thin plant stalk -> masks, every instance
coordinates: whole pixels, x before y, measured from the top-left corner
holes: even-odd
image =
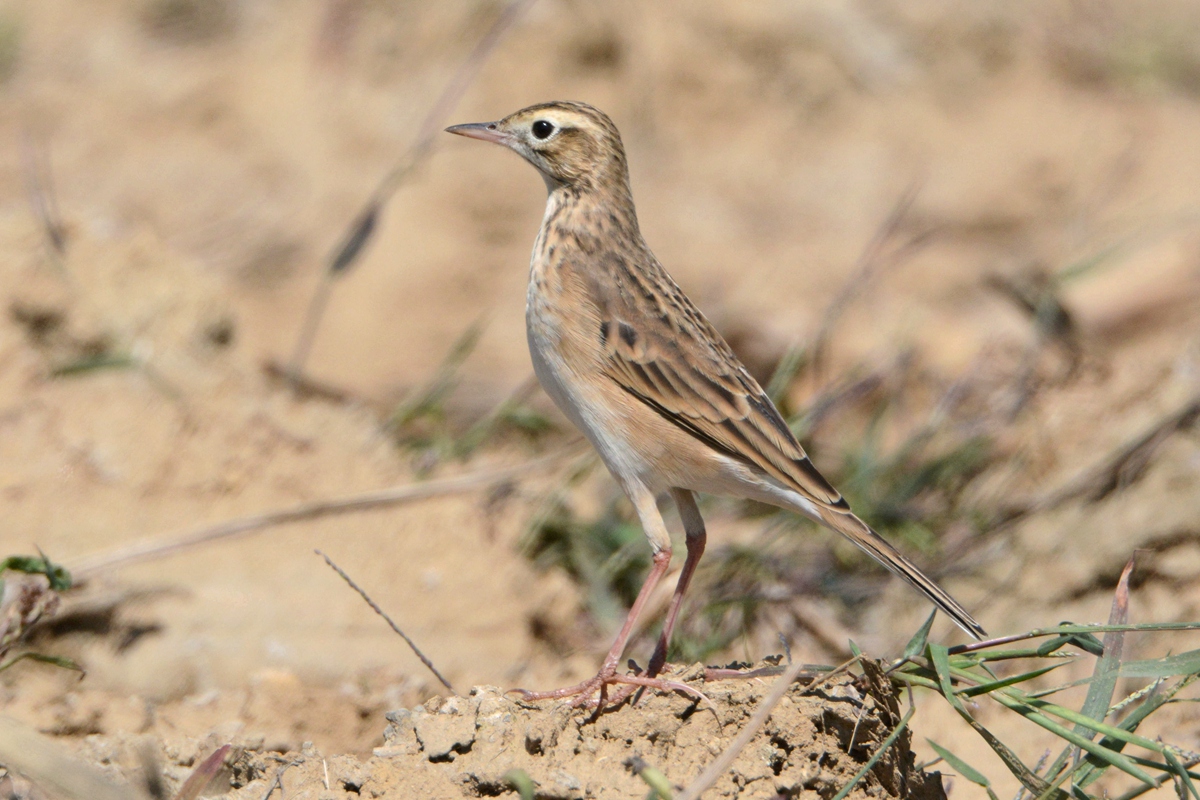
[[[325,561],[351,588],[355,590],[375,613],[384,619],[394,632],[400,636],[418,658],[432,673],[444,687],[454,694],[459,694],[432,662],[418,647],[415,643],[369,595],[343,570],[327,555],[319,549],[313,552],[322,557]]]
[[[74,566],[71,571],[77,577],[83,578],[114,569],[175,554],[199,546],[246,535],[283,524],[316,519],[331,515],[357,512],[472,491],[515,478],[532,471],[559,463],[561,459],[576,452],[579,445],[574,444],[545,456],[508,467],[484,470],[453,477],[410,484],[342,498],[312,502],[218,523],[186,534],[139,543],[109,553],[91,557]]]
[[[512,0],[460,65],[423,120],[413,146],[383,177],[331,256],[323,277],[308,305],[290,362],[283,372],[285,378],[298,385],[327,304],[334,280],[350,270],[375,232],[382,209],[404,182],[428,154],[438,133],[504,35],[536,0]]]

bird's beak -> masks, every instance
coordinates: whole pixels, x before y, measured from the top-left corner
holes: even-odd
[[[508,144],[511,138],[509,134],[498,129],[497,123],[475,123],[455,125],[445,129],[446,132],[480,140],[500,144]]]

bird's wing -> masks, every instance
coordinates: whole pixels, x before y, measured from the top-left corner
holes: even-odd
[[[601,339],[606,355],[606,374],[625,391],[680,428],[720,452],[770,476],[819,505],[841,511],[849,508],[841,494],[818,472],[770,399],[737,359],[721,337],[694,307],[687,309],[695,314],[665,315],[637,314],[638,325],[612,314],[602,321]]]
[[[804,496],[814,505],[818,517],[922,592],[965,630],[979,639],[986,633],[963,607],[851,511],[848,503],[816,469],[772,402],[719,334],[654,261],[649,261],[650,269],[644,274],[624,273],[628,283],[596,304],[600,317],[605,372],[616,384],[667,420],[719,452],[737,460]]]
[[[667,322],[664,318],[641,315],[643,330],[620,318],[610,318],[602,324],[601,339],[607,355],[606,372],[621,388],[688,433],[714,449],[776,479],[813,502],[820,519],[918,589],[976,639],[985,638],[986,632],[954,598],[942,589],[851,511],[847,502],[815,468],[773,404],[717,333],[698,312]]]

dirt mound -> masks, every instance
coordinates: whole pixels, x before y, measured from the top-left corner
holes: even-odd
[[[475,687],[467,697],[435,697],[421,706],[389,713],[384,745],[365,761],[348,755],[326,756],[311,744],[284,754],[262,750],[261,742],[234,742],[242,748],[209,791],[234,800],[261,800],[278,780],[286,798],[320,800],[351,797],[440,798],[516,796],[507,774],[522,769],[534,782],[538,798],[625,798],[645,796],[648,787],[633,771],[630,760],[636,758],[664,773],[675,787],[686,785],[731,744],[771,689],[769,680],[724,680],[703,687],[713,706],[679,695],[650,694],[637,706],[627,704],[593,719],[590,712],[552,703],[523,704],[494,687]],[[873,688],[865,679],[845,676],[809,686],[794,684],[732,766],[704,796],[714,798],[831,797],[850,783],[899,723],[898,704],[890,689]],[[907,730],[877,760],[848,797],[944,799],[940,775],[916,769]],[[85,749],[90,760],[132,766],[127,778],[137,771],[139,740],[94,736]],[[162,744],[166,776],[182,781],[199,757],[219,743],[211,739]]]

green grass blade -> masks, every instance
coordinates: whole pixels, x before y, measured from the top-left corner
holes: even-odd
[[[51,588],[55,591],[65,591],[71,588],[73,582],[70,573],[63,567],[53,562],[39,550],[39,556],[10,556],[0,561],[0,573],[9,570],[30,574],[41,574],[46,576]]]
[[[929,689],[940,693],[940,686],[936,680],[925,675],[905,670],[888,674],[890,677],[907,685]]]
[[[929,644],[928,651],[942,694],[959,712],[966,712],[953,687],[952,680],[952,670],[949,660],[948,650],[944,645]]]
[[[1062,283],[1069,282],[1083,276],[1110,261],[1130,247],[1136,237],[1129,235],[1109,245],[1086,257],[1080,259],[1058,270],[1054,277],[1057,282]]]
[[[1027,658],[1056,658],[1066,660],[1078,658],[1076,653],[1041,652],[1039,648],[1022,648],[1018,649],[981,651],[959,655],[951,654],[951,662],[957,666],[973,666],[979,664]]]
[[[1123,719],[1119,725],[1121,729],[1132,732],[1151,714],[1174,698],[1178,692],[1185,688],[1200,677],[1200,675],[1193,674],[1186,677],[1164,691],[1153,693]],[[1076,785],[1086,786],[1098,779],[1105,772],[1103,767],[1088,764],[1082,767],[1076,777]],[[1101,745],[1120,752],[1126,743],[1106,736],[1101,741]]]
[[[1010,689],[995,693],[992,696],[1004,705],[1034,723],[1056,735],[1063,740],[1084,750],[1106,764],[1117,768],[1141,781],[1152,782],[1153,779],[1130,759],[1119,752],[1100,745],[1055,721],[1038,709],[1029,704],[1017,700],[1008,693],[1014,691]],[[1070,712],[1077,719],[1067,719],[1072,722],[1080,721],[1078,712]],[[1160,750],[1161,746],[1154,745],[1151,741],[1152,749]],[[1093,725],[1098,724],[1088,718],[1082,718]],[[1128,736],[1123,730],[1121,734]]]
[[[1103,645],[1093,638],[1095,634],[1113,631],[1123,631],[1127,632],[1140,631],[1151,632],[1200,630],[1200,622],[1183,622],[1181,623],[1148,623],[1121,625],[1109,625],[1064,623],[1054,627],[1037,629],[1014,635],[960,645],[950,648],[950,655],[956,655],[984,651],[999,645],[1063,634],[1075,634],[1091,636],[1094,643],[1094,654],[1099,655]]]
[[[1071,776],[1071,770],[1064,769],[1076,749],[1069,744],[1046,772],[1047,776],[1055,776],[1054,780],[1049,783],[1046,791],[1037,796],[1036,800],[1048,800],[1052,792],[1056,791],[1065,796],[1059,786]],[[1074,786],[1072,794],[1081,793],[1085,796],[1091,796]]]
[[[784,406],[784,396],[799,372],[808,363],[808,352],[806,348],[795,344],[787,350],[776,367],[765,388],[766,393],[777,406]]]
[[[1164,748],[1161,744],[1118,727],[1088,717],[1080,712],[1028,695],[1015,688],[1010,687],[1001,691],[993,692],[992,697],[1008,707],[1022,713],[1016,706],[1025,706],[1039,714],[1045,713],[1080,726],[1094,733],[1101,733],[1106,736],[1162,754]],[[951,668],[951,673],[955,676],[973,680],[978,678],[975,675]]]
[[[1200,796],[1189,772],[1178,760],[1174,754],[1170,750],[1166,750],[1163,755],[1167,762],[1172,766],[1174,774],[1177,775],[1186,787],[1193,800],[1200,800]]]
[[[1134,800],[1147,792],[1158,788],[1170,778],[1170,774],[1163,776],[1156,780],[1154,784],[1143,784],[1133,788],[1113,800]]]
[[[1035,649],[1034,654],[1037,657],[1044,657],[1054,652],[1072,642],[1072,637],[1064,634],[1056,636],[1042,643]]]
[[[519,769],[513,769],[505,773],[502,778],[516,790],[521,800],[534,800],[535,794],[535,785],[528,773],[523,770]]]
[[[385,426],[393,430],[400,429],[423,415],[442,412],[444,402],[457,385],[459,371],[465,361],[475,350],[485,328],[482,318],[472,323],[454,342],[433,375],[425,384],[414,389],[394,407]]]
[[[673,793],[668,779],[662,772],[652,767],[647,767],[638,774],[647,784],[651,790],[651,796],[663,800],[673,800]]]
[[[1103,653],[1097,661],[1084,703],[1081,709],[1082,715],[1102,722],[1107,716],[1118,678],[1125,633],[1120,631],[1113,631],[1105,634],[1103,642]],[[1120,625],[1128,622],[1129,591],[1129,581],[1134,565],[1132,556],[1123,569],[1115,591],[1109,619],[1109,625]],[[1085,726],[1076,722],[1075,731],[1082,734]],[[1093,732],[1085,735],[1090,739],[1095,737]]]
[[[1130,758],[1137,764],[1162,771],[1167,778],[1175,774],[1174,769],[1167,761],[1166,763],[1131,755]],[[1200,779],[1200,773],[1190,769],[1186,771],[1188,776],[1194,779]],[[1178,758],[1178,754],[1174,752],[1174,748],[1170,748],[1172,757]],[[1180,766],[1182,769],[1182,762]]]
[[[1091,731],[1129,744],[1133,744],[1161,755],[1164,751],[1164,745],[1113,725],[1094,720],[1070,709],[1042,700],[1024,695],[1017,690],[1010,689],[1005,692],[1018,702],[1029,706],[1040,712],[1044,712],[1064,720],[1081,725]]]
[[[89,355],[57,366],[51,369],[49,374],[52,378],[73,376],[104,369],[118,369],[131,368],[137,366],[137,361],[130,355],[122,353],[104,353],[97,355]]]
[[[906,660],[915,656],[924,651],[927,643],[928,637],[937,614],[937,609],[935,608],[918,631],[913,636],[906,645],[902,658]]]
[[[0,672],[3,672],[21,661],[26,660],[49,664],[62,668],[79,672],[82,678],[86,671],[73,660],[66,657],[49,655],[33,652],[24,652],[0,663]]]
[[[1019,713],[1024,713],[1018,706],[1024,706],[1029,710],[1037,714],[1049,714],[1071,723],[1080,724],[1090,730],[1123,742],[1136,745],[1160,754],[1165,751],[1162,744],[1133,733],[1120,727],[1095,720],[1071,709],[1028,695],[1012,687],[991,694],[994,699]],[[966,677],[976,677],[967,672]]]
[[[1193,673],[1184,677],[1173,686],[1164,691],[1150,695],[1146,700],[1126,716],[1119,726],[1124,730],[1133,731],[1152,713],[1172,700],[1179,692],[1200,678],[1200,674]]]
[[[1136,690],[1121,700],[1113,704],[1110,710],[1110,717],[1120,714],[1130,707],[1143,702],[1148,698],[1158,693],[1167,681],[1167,678],[1157,678]],[[1123,724],[1118,725],[1127,731],[1133,729]]]
[[[641,757],[634,755],[624,762],[626,767],[639,777],[651,788],[647,800],[673,800],[673,791],[669,780],[666,775],[646,762]]]
[[[1062,662],[1013,676],[961,689],[957,693],[964,697],[972,697],[982,694],[988,694],[994,691],[1028,681],[1064,666],[1066,662]]]
[[[1092,676],[1087,679],[1088,691],[1081,711],[1084,716],[1101,721],[1107,717],[1117,680],[1125,633],[1121,631],[1109,631],[1105,635]],[[1123,625],[1128,623],[1128,583],[1134,564],[1132,556],[1122,572],[1117,585],[1108,621],[1109,625]],[[1072,770],[1065,769],[1073,757],[1073,751],[1069,749],[1063,752],[1055,762],[1053,770],[1063,770],[1058,774],[1061,779],[1074,772],[1074,786],[1081,791],[1089,781],[1080,782],[1091,770],[1097,778],[1106,768],[1105,763],[1090,757],[1087,763]],[[1074,642],[1090,652],[1095,651],[1088,647],[1096,638],[1088,634],[1088,641]],[[1077,722],[1073,730],[1081,736],[1086,728],[1084,724]],[[1120,752],[1122,747],[1113,748],[1102,743],[1101,747],[1110,752]],[[1085,737],[1092,740],[1096,734],[1090,731]]]
[[[1136,779],[1140,785],[1128,793],[1132,798],[1163,784],[1166,777],[1152,777],[1158,770],[1174,775],[1181,782],[1200,782],[1200,775],[1185,774],[1176,753],[1162,744],[1134,733],[1140,723],[1186,686],[1200,679],[1200,650],[1122,664],[1120,658],[1121,635],[1134,631],[1175,631],[1200,629],[1198,622],[1128,624],[1128,567],[1118,585],[1108,625],[1065,623],[1056,626],[951,648],[928,643],[925,658],[913,656],[897,666],[891,677],[909,685],[933,688],[944,696],[966,722],[984,738],[1022,785],[1040,800],[1067,800],[1071,797],[1089,798],[1085,788],[1113,766]],[[970,717],[961,699],[986,695],[1063,740],[1064,749],[1043,778],[1023,764],[1011,750]],[[1078,655],[1057,652],[1066,645],[1098,655],[1098,665],[1089,678],[1043,692],[1026,692],[1020,686]],[[1150,686],[1123,699],[1118,707],[1124,710],[1137,703],[1120,723],[1107,723],[1118,678],[1127,676],[1179,680],[1165,692]],[[1015,658],[1064,659],[1053,666],[1043,667],[1011,677],[995,678],[988,663]],[[1041,699],[1046,694],[1087,683],[1090,698],[1079,711]],[[1136,745],[1165,760],[1151,760],[1122,752],[1127,744]],[[1013,643],[1041,638],[1046,640],[1037,647],[1011,647]],[[1200,800],[1200,793],[1193,794],[1194,786],[1185,787],[1192,800]],[[1069,793],[1058,787],[1069,780],[1073,786]],[[1071,760],[1081,751],[1087,756],[1081,763]],[[1107,634],[1103,643],[1096,637]]]
[[[937,675],[937,687],[956,711],[985,741],[1026,789],[1036,796],[1048,800],[1069,800],[1069,795],[1056,787],[1049,784],[1028,768],[1012,750],[970,715],[953,689],[951,681],[951,667],[947,648],[941,645],[929,644],[927,651]]]
[[[1084,632],[1071,635],[1067,637],[1067,643],[1075,646],[1099,658],[1103,656],[1105,646],[1103,642],[1090,632]],[[1105,633],[1113,633],[1118,631],[1109,631]]]
[[[1036,698],[1040,698],[1048,696],[1091,683],[1092,677],[1091,676],[1045,689],[1028,692],[1028,696]]]
[[[1200,649],[1153,659],[1123,662],[1117,672],[1120,678],[1150,678],[1160,680],[1176,677],[1200,677]],[[1042,697],[1080,686],[1090,684],[1094,677],[1088,677],[1054,687],[1029,693],[1031,697]],[[1138,698],[1136,693],[1117,704],[1121,707]],[[1113,706],[1109,713],[1114,713],[1119,710],[1118,706]]]
[[[1120,668],[1120,677],[1156,678],[1173,677],[1191,674],[1200,673],[1200,650],[1193,650],[1173,655],[1154,659],[1124,662]]]
[[[926,738],[927,742],[936,753],[953,769],[964,778],[982,787],[990,788],[991,784],[988,778],[947,749]]]

